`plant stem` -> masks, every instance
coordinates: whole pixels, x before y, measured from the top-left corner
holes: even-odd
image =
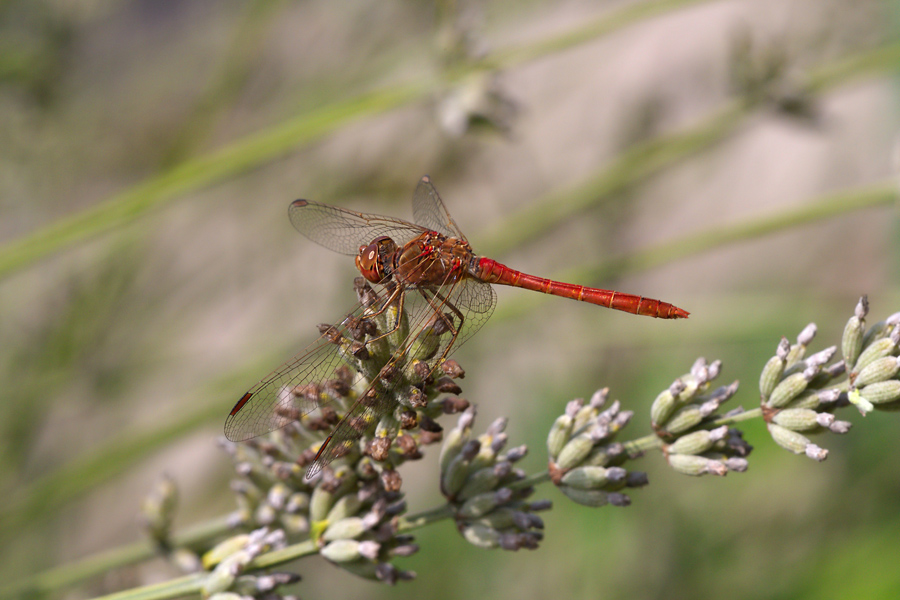
[[[74,584],[119,567],[149,559],[157,555],[156,547],[149,541],[142,541],[91,556],[82,560],[53,568],[13,583],[0,589],[0,597],[39,597],[58,589],[66,588]],[[176,547],[191,547],[204,544],[228,532],[227,517],[223,516],[197,525],[182,533],[173,535],[172,544]]]

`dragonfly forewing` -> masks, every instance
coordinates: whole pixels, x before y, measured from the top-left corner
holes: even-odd
[[[289,206],[289,217],[295,229],[312,241],[333,251],[348,255],[356,255],[360,246],[366,246],[379,236],[388,236],[401,245],[425,231],[422,227],[401,219],[359,212],[305,200],[296,200]]]

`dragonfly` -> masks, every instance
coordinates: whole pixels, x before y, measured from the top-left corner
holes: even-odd
[[[335,326],[320,326],[321,337],[254,386],[238,400],[225,421],[225,436],[232,441],[244,441],[284,427],[334,400],[337,395],[321,384],[354,355],[358,358],[391,342],[384,365],[364,378],[365,389],[355,396],[342,418],[320,446],[305,475],[311,478],[338,457],[346,455],[375,423],[398,408],[401,397],[412,381],[420,382],[432,374],[488,320],[498,301],[492,284],[512,286],[577,300],[629,313],[665,319],[687,318],[689,313],[673,304],[637,295],[555,281],[521,272],[489,258],[476,255],[444,204],[428,175],[419,180],[413,198],[413,223],[401,219],[349,210],[301,199],[289,205],[289,218],[294,227],[310,240],[339,253],[355,256],[355,265],[367,282],[378,285],[382,291],[362,294],[360,304]],[[383,324],[380,330],[369,326],[377,321]]]

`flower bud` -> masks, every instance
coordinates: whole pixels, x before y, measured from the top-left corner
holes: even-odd
[[[591,451],[594,445],[594,441],[589,433],[582,433],[572,438],[563,448],[555,462],[558,468],[562,470],[570,469],[581,463],[588,455]]]
[[[874,341],[867,347],[863,350],[858,359],[855,366],[855,370],[859,372],[871,363],[892,353],[897,348],[897,343],[892,336],[887,338],[881,338]]]
[[[472,519],[481,517],[487,514],[499,505],[503,498],[494,492],[487,492],[472,497],[465,501],[460,508],[458,513],[462,518]]]
[[[810,440],[800,433],[785,428],[779,425],[770,422],[767,426],[771,436],[776,443],[782,447],[796,454],[805,454],[814,460],[821,461],[827,458],[828,452],[811,443]]]
[[[202,565],[205,569],[209,569],[218,564],[227,557],[239,551],[245,547],[250,539],[249,534],[238,534],[224,540],[205,553],[202,558]]]
[[[582,489],[563,485],[559,487],[563,494],[573,501],[579,504],[590,507],[600,507],[609,503],[609,493],[605,491],[596,489]]]
[[[873,404],[883,404],[900,400],[900,380],[889,380],[873,383],[868,385],[859,390],[859,393],[867,400]]]
[[[621,477],[624,477],[624,469],[617,467],[613,467],[609,470],[601,466],[579,466],[566,473],[561,480],[561,484],[571,487],[581,489],[599,489],[605,486],[610,480],[609,472],[612,470],[621,471]]]
[[[859,371],[854,381],[854,385],[859,388],[872,383],[881,382],[889,379],[895,376],[900,368],[900,358],[893,356],[887,356],[871,362]]]
[[[651,407],[651,421],[654,426],[658,426],[663,425],[672,414],[677,406],[675,396],[669,388],[660,393],[654,401]]]
[[[347,494],[339,499],[328,513],[326,519],[331,523],[356,515],[360,508],[362,503],[357,494]]]
[[[771,357],[764,367],[760,377],[759,387],[761,396],[764,400],[768,398],[781,378],[784,372],[786,363],[786,357],[790,347],[789,342],[783,336],[778,346],[775,356]]]
[[[552,460],[556,460],[562,450],[568,441],[572,432],[574,421],[573,417],[567,414],[563,414],[556,419],[550,430],[547,440],[547,446],[549,455]]]
[[[484,467],[470,474],[462,487],[455,496],[460,499],[466,499],[493,490],[497,485],[499,481],[499,476],[493,467]]]
[[[806,371],[799,373],[795,373],[784,378],[774,389],[765,404],[770,407],[775,408],[783,407],[805,390],[811,377]]]
[[[666,432],[676,435],[680,433],[688,430],[700,423],[703,419],[705,415],[701,407],[695,404],[688,404],[678,409],[672,416],[666,424],[664,428]]]
[[[454,497],[460,490],[463,486],[468,476],[471,459],[465,453],[461,452],[450,462],[442,475],[441,484],[441,489],[445,496],[450,497]]]
[[[691,476],[700,476],[708,473],[715,475],[723,476],[727,474],[727,467],[719,461],[698,455],[676,454],[670,454],[667,458],[669,465],[677,471],[683,474]]]
[[[337,563],[343,563],[356,560],[361,557],[360,546],[361,542],[350,539],[338,539],[327,544],[320,550],[320,554],[329,561]]]
[[[237,578],[250,559],[249,555],[244,551],[240,551],[231,555],[226,558],[216,566],[214,570],[205,577],[201,587],[201,593],[206,597],[223,592],[231,588]]]
[[[350,539],[358,537],[367,530],[367,528],[362,518],[358,517],[348,517],[331,523],[322,535],[322,539],[326,541],[333,541],[341,539]]]
[[[863,346],[863,341],[865,325],[864,317],[855,315],[848,320],[842,336],[841,349],[844,360],[848,367],[852,368],[859,356]]]
[[[472,524],[463,527],[462,532],[463,537],[470,543],[478,547],[486,549],[492,549],[498,547],[499,544],[500,534],[497,530],[487,526],[478,524]]]
[[[772,421],[778,425],[794,431],[806,431],[816,429],[820,426],[817,417],[817,413],[811,409],[799,408],[786,408],[774,415]]]
[[[723,426],[712,430],[700,430],[686,434],[668,446],[668,452],[675,454],[680,454],[693,455],[700,454],[711,448],[714,443],[724,438],[728,430],[727,426]]]

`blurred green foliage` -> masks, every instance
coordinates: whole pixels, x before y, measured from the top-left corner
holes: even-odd
[[[823,347],[836,340],[858,294],[868,292],[877,316],[898,310],[896,196],[890,155],[897,124],[890,84],[900,53],[890,28],[893,3],[840,1],[779,3],[655,2],[593,5],[578,3],[291,3],[7,2],[0,6],[0,374],[3,384],[0,454],[0,574],[7,581],[140,538],[132,516],[157,473],[169,469],[186,488],[180,526],[212,519],[231,509],[226,461],[211,449],[227,410],[242,390],[311,337],[313,324],[341,317],[334,304],[350,306],[351,263],[295,238],[283,213],[296,195],[406,217],[413,183],[427,170],[476,249],[519,267],[664,298],[692,311],[691,321],[674,326],[502,291],[496,318],[457,357],[469,373],[463,388],[484,421],[508,413],[512,443],[527,442],[539,470],[547,426],[568,400],[607,385],[642,421],[654,395],[700,355],[724,359],[724,378],[742,380],[738,401],[753,407],[757,373],[780,339],[817,320]],[[651,483],[627,510],[588,510],[554,493],[543,547],[532,553],[481,552],[466,545],[447,521],[415,532],[423,551],[401,563],[420,578],[391,589],[356,580],[325,564],[300,562],[303,597],[698,597],[785,598],[898,597],[895,426],[890,415],[874,414],[831,446],[831,459],[820,466],[776,449],[760,425],[746,436],[756,446],[747,475],[691,481],[670,472],[655,454],[645,460]],[[411,505],[423,510],[438,503],[434,473],[423,468],[404,478]],[[135,567],[87,584],[84,596],[140,585],[154,567]],[[461,134],[440,127],[448,110],[482,125]],[[463,104],[461,91],[482,91],[481,104]]]

